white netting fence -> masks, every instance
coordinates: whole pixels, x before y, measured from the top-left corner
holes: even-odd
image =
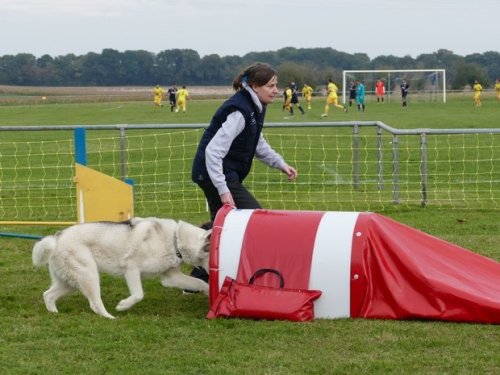
[[[0,141],[0,221],[35,221],[74,220],[76,216],[75,187],[72,180],[74,175],[74,144],[72,138],[52,140],[30,140],[25,138],[26,133],[21,133],[8,142]],[[41,132],[47,139],[51,138],[49,132]]]
[[[282,173],[255,162],[246,184],[263,206],[272,209],[382,211],[395,205],[413,207],[425,205],[449,209],[462,208],[495,208],[500,206],[500,132],[454,133],[452,129],[446,134],[394,134],[372,124],[364,126],[344,123],[326,127],[323,122],[321,127],[309,126],[268,128],[264,131],[269,142],[291,164],[298,168],[300,176],[296,182],[290,184]],[[126,178],[133,180],[135,214],[139,216],[181,216],[206,213],[206,207],[203,195],[191,180],[192,159],[203,129],[173,129],[169,127],[151,129],[136,127],[121,134],[115,130],[88,130],[87,141],[88,166],[119,179]],[[75,187],[73,181],[75,159],[73,133],[69,131],[47,131],[25,132],[10,130],[8,142],[0,141],[0,222],[14,222],[76,221]]]

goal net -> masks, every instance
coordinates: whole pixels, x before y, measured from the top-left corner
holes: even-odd
[[[415,69],[411,70],[343,70],[342,95],[342,100],[344,104],[349,100],[349,88],[352,82],[358,80],[364,84],[367,96],[375,98],[375,89],[377,81],[382,81],[385,89],[384,100],[391,101],[399,101],[401,97],[401,92],[400,87],[402,80],[406,80],[410,87],[409,96],[409,100],[416,102],[441,102],[446,103],[446,73],[445,69]]]

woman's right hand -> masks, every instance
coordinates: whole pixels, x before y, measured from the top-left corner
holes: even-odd
[[[294,181],[297,178],[298,174],[297,170],[295,168],[288,165],[285,165],[283,169],[281,170],[288,176],[288,180],[290,181]]]

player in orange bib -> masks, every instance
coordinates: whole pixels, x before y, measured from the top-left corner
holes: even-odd
[[[384,83],[382,80],[378,80],[375,85],[375,90],[377,101],[377,103],[384,103],[385,87]]]

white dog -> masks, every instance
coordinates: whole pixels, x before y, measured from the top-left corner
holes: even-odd
[[[52,282],[51,286],[43,295],[46,307],[51,312],[58,312],[56,303],[59,298],[77,289],[85,295],[93,311],[106,318],[115,319],[105,308],[101,298],[99,275],[99,271],[124,277],[131,295],[120,301],[116,307],[117,311],[125,311],[144,298],[141,276],[160,276],[162,285],[166,287],[175,287],[208,293],[208,283],[182,273],[179,266],[184,262],[208,270],[208,252],[211,232],[182,221],[177,222],[170,219],[148,218],[135,218],[129,221],[119,223],[107,222],[99,222],[73,225],[53,235],[44,237],[34,245],[32,254],[33,264],[38,267],[48,264]]]

